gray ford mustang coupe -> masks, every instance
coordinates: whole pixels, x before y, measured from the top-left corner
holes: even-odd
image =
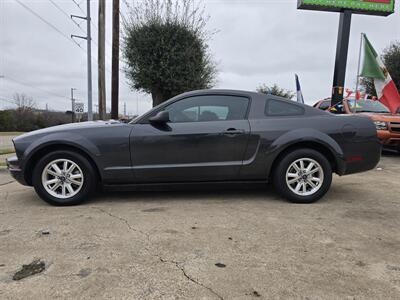
[[[369,118],[359,116],[335,115],[304,105],[278,97],[250,92],[225,90],[200,90],[179,95],[160,105],[128,124],[112,121],[87,122],[57,126],[24,134],[14,139],[16,157],[8,159],[7,164],[10,172],[20,183],[34,187],[41,198],[53,205],[69,205],[78,204],[86,200],[99,184],[106,188],[121,190],[156,189],[169,189],[181,186],[188,188],[213,185],[234,186],[266,183],[272,181],[281,195],[290,201],[300,203],[314,202],[323,196],[330,187],[333,173],[344,175],[373,169],[379,161],[381,149],[374,124]]]

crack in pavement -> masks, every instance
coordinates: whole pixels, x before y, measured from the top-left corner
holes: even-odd
[[[157,255],[157,256],[162,263],[170,263],[175,265],[182,273],[187,279],[195,284],[200,286],[206,289],[216,296],[218,298],[222,300],[224,300],[225,299],[211,288],[205,285],[191,277],[185,270],[183,265],[180,265],[179,262],[178,262],[171,260],[166,260],[161,257],[162,256]]]
[[[1,183],[0,186],[4,186],[12,183],[16,181],[14,180],[4,183]]]
[[[133,227],[128,221],[128,220],[124,218],[113,214],[99,207],[92,207],[92,208],[97,210],[101,212],[106,214],[111,217],[119,220],[125,224],[131,231],[137,232],[145,236],[149,241],[150,237],[149,234]]]
[[[211,293],[217,297],[219,299],[223,300],[225,299],[211,288],[194,279],[185,271],[184,266],[180,265],[179,262],[177,262],[173,260],[167,260],[163,258],[162,258],[160,254],[155,254],[149,249],[150,248],[145,246],[144,249],[151,255],[157,258],[160,262],[165,263],[170,263],[174,265],[175,267],[181,271],[185,278],[197,285],[198,285],[206,289]],[[99,207],[91,207],[111,217],[119,220],[125,224],[131,231],[140,233],[146,237],[147,242],[150,242],[150,234],[137,229],[132,226],[131,225],[128,221],[128,220],[122,217],[113,214]]]

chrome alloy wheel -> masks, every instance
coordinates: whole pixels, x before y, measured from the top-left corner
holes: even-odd
[[[300,158],[292,163],[289,167],[286,172],[286,183],[290,190],[297,195],[302,196],[308,196],[313,194],[317,192],[321,187],[323,183],[324,177],[324,173],[322,168],[320,164],[316,161],[310,158]]]
[[[48,193],[52,196],[61,199],[65,199],[70,198],[78,194],[81,189],[83,185],[84,180],[84,176],[82,171],[80,167],[74,162],[70,160],[66,159],[57,159],[47,164],[42,173],[42,184],[46,191]]]

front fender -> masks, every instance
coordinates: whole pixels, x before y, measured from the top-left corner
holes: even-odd
[[[22,164],[21,166],[23,169],[33,156],[39,151],[49,146],[56,145],[67,145],[78,149],[86,153],[97,164],[98,160],[96,159],[100,154],[99,148],[92,142],[88,139],[81,135],[77,134],[67,133],[69,132],[49,134],[35,140],[27,147],[23,153],[22,158]]]

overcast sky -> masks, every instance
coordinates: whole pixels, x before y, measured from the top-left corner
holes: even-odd
[[[306,103],[311,104],[330,95],[332,82],[339,14],[335,13],[297,10],[297,0],[204,0],[204,4],[210,19],[208,26],[210,30],[219,30],[210,42],[210,47],[218,66],[219,71],[217,88],[253,90],[262,83],[272,84],[276,83],[284,88],[295,90],[294,73],[299,75]],[[84,22],[81,23],[82,29],[78,27],[68,18],[67,14],[82,14],[86,9],[86,0],[75,0],[79,7],[71,0],[0,0],[0,77],[0,104],[0,108],[11,107],[5,100],[11,99],[13,94],[17,92],[32,96],[40,109],[48,105],[49,109],[62,110],[70,109],[70,87],[76,88],[75,96],[81,101],[86,101],[87,90],[86,67],[86,41],[77,39],[81,49],[68,38],[70,34],[84,35],[86,30]],[[376,49],[380,52],[392,41],[400,39],[400,1],[397,1],[395,14],[385,17],[353,15],[346,84],[347,88],[355,86],[360,33],[365,32]],[[142,113],[151,108],[150,96],[131,91],[122,72],[121,74],[120,92],[121,112],[125,101],[128,114]],[[97,104],[97,21],[98,1],[91,0],[93,43],[92,47],[93,91],[93,103]],[[111,0],[107,0],[106,22],[107,107],[110,107],[111,33]],[[121,1],[121,11],[125,16],[128,10],[125,1]],[[47,24],[21,5],[19,1],[44,19]]]

